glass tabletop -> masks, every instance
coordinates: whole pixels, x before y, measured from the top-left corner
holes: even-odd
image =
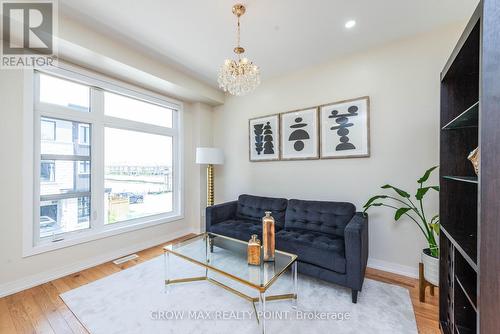
[[[263,252],[261,248],[261,265],[249,265],[247,262],[247,242],[212,233],[204,233],[178,243],[172,244],[164,247],[165,251],[230,277],[255,288],[266,288],[270,285],[297,259],[297,255],[275,250],[275,262],[262,262],[262,256]],[[213,251],[210,250],[210,243],[213,247]]]

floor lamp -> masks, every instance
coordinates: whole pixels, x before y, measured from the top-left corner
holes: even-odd
[[[196,150],[196,164],[203,164],[207,165],[207,206],[211,206],[214,205],[214,178],[213,165],[222,164],[224,163],[224,155],[222,149],[218,148],[206,147],[198,147]]]

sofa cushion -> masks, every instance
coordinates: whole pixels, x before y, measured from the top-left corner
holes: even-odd
[[[289,200],[286,212],[285,229],[292,231],[308,231],[319,232],[333,236],[338,236],[343,237],[345,228],[355,213],[355,207],[352,203],[342,202],[310,201],[292,199]]]
[[[228,220],[211,226],[210,232],[226,236],[247,242],[251,239],[251,234],[257,234],[260,240],[262,240],[262,225],[258,222],[251,220],[243,220],[235,219],[233,220]]]
[[[322,233],[310,231],[298,231],[280,230],[276,235],[276,248],[280,250],[298,255],[298,260],[340,273],[345,273],[346,266],[344,240],[341,237],[328,235]]]
[[[283,227],[285,220],[285,211],[287,207],[287,199],[279,198],[262,197],[258,196],[246,195],[239,195],[236,216],[239,219],[248,220],[252,220],[260,223],[265,215],[265,211],[272,211],[272,215],[274,218],[278,229]]]

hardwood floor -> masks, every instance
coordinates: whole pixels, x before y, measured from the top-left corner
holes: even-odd
[[[111,262],[105,263],[82,271],[0,299],[0,334],[27,333],[53,334],[66,333],[88,333],[60,298],[59,294],[125,269],[163,254],[162,245],[137,252],[139,258],[133,260],[117,266]],[[401,286],[409,290],[415,313],[417,323],[420,334],[439,334],[438,321],[438,289],[433,298],[426,290],[426,303],[419,303],[418,280],[368,268],[366,276],[368,278]],[[172,241],[182,240],[183,237]]]

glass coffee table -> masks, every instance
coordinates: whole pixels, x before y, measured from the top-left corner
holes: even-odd
[[[251,265],[247,264],[247,243],[239,240],[211,233],[204,233],[164,247],[165,267],[165,284],[167,291],[172,284],[205,280],[223,288],[252,303],[261,332],[265,334],[265,320],[266,302],[276,300],[291,299],[293,308],[297,307],[297,255],[275,250],[275,262],[261,262],[260,266]],[[172,271],[170,260],[170,256],[175,256],[205,268],[205,276],[190,277],[171,279]],[[286,294],[272,295],[266,295],[267,290],[289,269],[291,269],[292,291]],[[220,274],[236,282],[254,289],[258,292],[258,296],[254,297],[240,291],[221,282],[210,276],[211,272]],[[256,303],[261,307],[257,313]]]

